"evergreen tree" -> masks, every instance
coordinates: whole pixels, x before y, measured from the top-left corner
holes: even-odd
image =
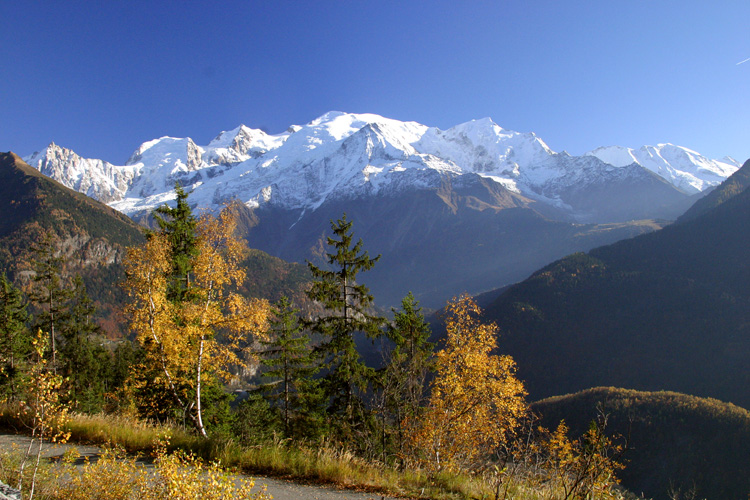
[[[32,248],[34,255],[31,265],[34,273],[29,296],[38,311],[34,327],[41,330],[49,335],[51,367],[55,373],[61,372],[65,376],[68,398],[76,403],[78,411],[91,412],[100,411],[104,404],[104,397],[111,377],[112,355],[97,337],[101,334],[100,326],[93,321],[95,307],[80,276],[76,276],[71,284],[65,273],[66,260],[59,250],[59,242],[52,232],[47,232],[38,244]]]
[[[116,412],[121,408],[127,408],[132,401],[132,392],[130,392],[127,382],[140,361],[146,356],[144,350],[137,342],[126,339],[122,339],[117,345],[112,353],[111,382],[111,387],[106,396],[107,409]]]
[[[58,348],[58,338],[62,329],[69,319],[69,313],[67,303],[74,294],[65,282],[63,270],[65,259],[60,253],[58,239],[50,232],[46,232],[39,243],[32,247],[34,257],[31,264],[34,275],[32,279],[33,283],[29,296],[31,300],[39,309],[34,327],[36,329],[40,329],[49,335],[50,343],[51,368],[56,373],[58,366],[57,354]]]
[[[271,406],[267,400],[259,392],[250,392],[247,398],[241,401],[237,407],[235,413],[236,417],[234,421],[233,429],[233,433],[239,440],[243,444],[247,446],[254,446],[265,443],[271,442],[280,429],[279,415]]]
[[[143,348],[136,342],[126,339],[122,339],[118,344],[114,350],[113,354],[112,381],[112,386],[118,388],[124,386],[129,376],[131,370],[144,356]]]
[[[155,209],[152,214],[159,228],[159,232],[165,235],[172,248],[172,269],[168,292],[168,298],[176,303],[186,299],[186,293],[190,286],[193,259],[198,255],[197,219],[193,214],[187,199],[189,194],[178,183],[175,182],[176,204],[175,208],[165,204]],[[154,233],[148,233],[149,237]]]
[[[295,308],[285,295],[272,306],[271,313],[273,317],[270,323],[271,329],[271,340],[261,342],[268,347],[260,363],[271,368],[264,375],[275,380],[261,389],[269,393],[268,398],[275,402],[281,412],[284,434],[291,437],[292,419],[301,420],[306,395],[309,391],[313,375],[319,370],[314,364],[309,337],[303,333],[298,316],[299,310]]]
[[[3,272],[0,276],[0,388],[4,396],[14,399],[18,391],[19,379],[21,375],[21,365],[31,351],[31,340],[27,325],[29,317],[26,308],[27,306],[20,291],[7,278]]]
[[[62,332],[65,339],[75,336],[88,336],[101,334],[101,326],[92,320],[96,312],[96,307],[88,294],[85,283],[80,275],[76,275],[73,282],[72,298],[72,302],[69,309],[69,322],[66,329]]]
[[[387,338],[393,343],[393,347],[387,352],[386,364],[381,373],[382,400],[385,412],[392,419],[397,438],[397,451],[400,456],[404,445],[404,426],[412,422],[424,402],[426,378],[433,364],[433,344],[428,341],[431,331],[413,294],[410,292],[402,301],[400,310],[392,309],[395,318],[386,331]]]
[[[60,350],[60,362],[62,374],[65,378],[71,403],[73,403],[76,410],[86,413],[95,413],[101,410],[104,405],[106,392],[111,389],[112,369],[112,353],[102,345],[101,328],[93,319],[96,309],[86,290],[85,284],[78,274],[73,282],[73,297],[68,306],[68,322],[60,328],[63,341]]]
[[[361,416],[362,402],[356,391],[363,391],[374,377],[374,370],[366,366],[360,356],[353,337],[356,332],[363,332],[370,337],[379,336],[383,319],[367,312],[374,301],[366,285],[357,282],[357,273],[371,269],[381,256],[370,258],[367,252],[362,250],[362,239],[353,244],[352,223],[345,215],[336,222],[331,222],[334,237],[328,237],[327,242],[333,253],[327,253],[327,260],[332,269],[323,269],[307,262],[315,280],[307,294],[309,298],[319,303],[325,308],[325,312],[309,324],[313,332],[321,335],[325,341],[318,347],[326,372],[322,380],[323,388],[330,401],[329,412],[342,416],[351,428],[355,423],[357,413]]]

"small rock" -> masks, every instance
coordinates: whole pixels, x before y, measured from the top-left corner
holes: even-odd
[[[22,500],[21,492],[1,482],[0,483],[0,500]]]

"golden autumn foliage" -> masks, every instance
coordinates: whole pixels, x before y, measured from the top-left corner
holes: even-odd
[[[266,336],[269,305],[266,300],[245,298],[231,291],[244,281],[245,275],[239,264],[246,247],[234,234],[235,222],[231,209],[226,208],[216,217],[207,213],[199,219],[197,227],[197,251],[191,262],[192,271],[183,300],[171,301],[168,294],[173,249],[163,233],[154,233],[142,247],[130,249],[125,262],[127,280],[125,286],[132,300],[126,311],[131,327],[146,352],[144,370],[157,368],[158,373],[153,380],[133,379],[135,385],[149,383],[162,385],[176,404],[190,417],[199,433],[205,436],[206,432],[202,418],[201,393],[211,376],[226,380],[230,377],[229,368],[243,365],[248,357],[241,355],[252,340]]]
[[[182,451],[167,453],[167,441],[162,441],[156,446],[154,468],[148,468],[136,463],[135,458],[126,456],[123,451],[107,448],[95,462],[87,463],[80,467],[64,464],[57,469],[58,479],[55,489],[47,496],[52,499],[81,500],[101,499],[112,500],[128,500],[132,499],[151,500],[163,499],[174,500],[191,500],[195,499],[210,500],[241,499],[268,500],[272,497],[265,492],[265,488],[254,488],[255,482],[249,478],[238,477],[228,473],[216,463],[207,463]]]
[[[63,377],[54,373],[47,358],[48,336],[39,329],[36,336],[31,340],[33,361],[28,368],[28,378],[25,382],[23,394],[18,406],[19,420],[25,422],[33,439],[57,443],[64,443],[70,434],[62,430],[69,416],[69,408],[62,400],[61,395],[64,382]]]
[[[616,476],[617,471],[623,468],[622,464],[618,461],[623,451],[623,446],[612,441],[602,430],[602,426],[606,427],[606,418],[599,424],[592,422],[588,430],[580,439],[572,440],[568,437],[569,429],[563,420],[554,431],[550,433],[546,442],[548,457],[546,468],[550,474],[550,480],[562,491],[564,499],[583,498],[617,498],[617,492],[613,488],[619,481]]]
[[[498,327],[494,324],[483,324],[479,319],[481,311],[471,297],[461,296],[448,304],[446,323],[447,335],[445,347],[436,354],[436,376],[432,384],[430,402],[417,422],[409,424],[411,436],[411,455],[430,470],[448,470],[471,469],[487,458],[511,433],[527,410],[524,386],[515,376],[515,364],[511,356],[491,354],[497,346]]]
[[[68,408],[61,400],[62,387],[64,382],[63,378],[52,370],[47,359],[49,338],[40,328],[32,341],[32,358],[22,390],[23,394],[18,406],[18,417],[26,426],[31,436],[31,440],[18,467],[18,481],[16,486],[20,490],[25,487],[28,491],[28,499],[34,499],[37,474],[40,467],[43,443],[65,443],[71,434],[63,429],[68,417]],[[24,473],[28,460],[33,460],[32,471],[29,478]]]

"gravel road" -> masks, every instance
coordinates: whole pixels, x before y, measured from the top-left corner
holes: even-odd
[[[365,493],[322,486],[301,484],[290,481],[260,476],[254,476],[257,488],[264,484],[267,486],[267,491],[273,496],[274,500],[378,500],[385,499],[396,500],[391,497],[385,497],[379,494]],[[101,451],[98,447],[82,445],[68,444],[63,445],[45,444],[42,451],[42,455],[49,458],[61,456],[68,449],[75,447],[81,456],[96,457]],[[25,450],[29,443],[29,437],[21,435],[0,434],[0,449],[7,450],[15,446]]]

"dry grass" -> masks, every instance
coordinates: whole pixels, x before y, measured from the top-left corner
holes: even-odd
[[[354,488],[399,497],[443,500],[466,499],[495,499],[495,492],[490,482],[471,475],[442,472],[433,474],[411,469],[400,471],[381,463],[366,461],[326,440],[302,445],[285,440],[276,440],[263,446],[245,447],[226,437],[203,439],[181,428],[174,426],[148,424],[131,417],[107,415],[73,415],[67,425],[73,442],[120,447],[131,454],[153,454],[159,442],[169,435],[169,451],[184,450],[208,462],[218,462],[223,466],[239,472],[302,479],[309,481]],[[521,483],[513,488],[512,497],[521,500],[557,499],[557,494]],[[9,420],[8,412],[0,410],[0,426],[7,426],[12,421],[17,429],[19,422]],[[0,465],[6,472],[12,469],[6,456],[5,466]],[[123,471],[109,471],[116,475]],[[48,483],[44,490],[51,491]]]
[[[246,473],[305,479],[309,481],[380,492],[396,496],[419,498],[450,499],[457,498],[484,498],[488,493],[481,482],[467,476],[443,474],[431,477],[421,471],[398,471],[383,464],[369,462],[325,440],[301,445],[284,440],[276,440],[261,446],[243,447],[230,438],[215,437],[207,440],[198,437],[179,427],[149,424],[130,417],[106,415],[73,415],[68,425],[72,441],[96,444],[109,444],[118,446],[132,453],[152,453],[156,442],[165,436],[170,436],[170,450],[187,450],[207,460],[220,462],[223,466]]]
[[[132,417],[111,415],[77,415],[72,415],[66,427],[71,434],[71,441],[102,445],[107,444],[117,445],[130,453],[147,452],[152,452],[156,442],[168,435],[173,449],[191,449],[197,446],[201,440],[196,436],[179,427],[147,423]]]

